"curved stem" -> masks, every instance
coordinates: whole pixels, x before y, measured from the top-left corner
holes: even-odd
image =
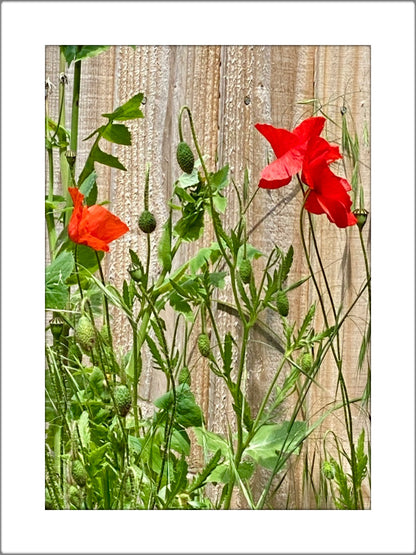
[[[342,370],[342,359],[340,354],[339,329],[336,334],[337,348],[337,353],[331,341],[331,349],[337,366],[339,383],[340,383],[343,402],[344,417],[346,426],[346,430],[351,453],[351,468],[353,480],[353,491],[355,506],[358,509],[358,495],[356,487],[356,463],[352,417],[349,398],[347,389]],[[329,329],[329,325],[322,296],[312,267],[304,236],[303,223],[303,214],[305,210],[305,203],[308,196],[309,190],[305,194],[302,183],[298,174],[297,178],[304,194],[304,200],[301,211],[300,220],[301,238],[304,251],[310,273],[318,295],[322,310],[325,326]],[[311,232],[317,256],[327,289],[336,324],[338,319],[334,303],[324,267],[320,255],[316,239],[310,214],[308,214],[311,228]]]

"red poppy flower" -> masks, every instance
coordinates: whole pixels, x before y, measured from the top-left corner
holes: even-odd
[[[96,250],[109,251],[109,243],[121,236],[129,230],[128,226],[124,223],[116,216],[100,205],[87,206],[83,206],[84,195],[76,188],[69,188],[68,190],[72,198],[74,206],[73,212],[68,227],[68,234],[71,240],[78,244],[86,245]]]
[[[325,123],[325,117],[310,117],[304,121],[291,132],[265,124],[256,124],[255,128],[270,142],[277,159],[262,170],[259,187],[263,188],[274,189],[279,188],[290,183],[293,176],[301,170],[305,153],[309,142],[313,137],[318,137],[322,130]]]
[[[309,142],[307,150],[304,157],[302,173],[302,182],[306,184],[309,188],[308,194],[305,204],[305,209],[309,212],[315,214],[326,214],[329,220],[341,228],[356,224],[357,220],[351,211],[352,202],[348,193],[352,189],[347,180],[337,176],[333,173],[329,167],[330,163],[337,159],[342,158],[338,147],[330,145],[326,140],[320,137],[315,137]]]

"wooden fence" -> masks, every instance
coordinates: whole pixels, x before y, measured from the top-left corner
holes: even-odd
[[[174,158],[178,140],[177,117],[184,103],[190,107],[203,153],[207,155],[209,169],[228,163],[237,186],[242,186],[245,168],[249,172],[251,193],[257,186],[260,172],[272,153],[266,141],[253,126],[258,122],[291,129],[319,108],[328,119],[325,130],[327,140],[341,144],[342,107],[347,109],[346,118],[351,132],[356,132],[360,146],[359,184],[363,185],[366,209],[370,204],[370,149],[366,140],[370,124],[370,48],[366,46],[139,46],[135,49],[127,46],[117,46],[82,63],[78,173],[87,155],[92,141],[81,141],[104,122],[101,114],[110,112],[138,92],[144,92],[146,102],[143,108],[145,118],[129,123],[133,147],[113,146],[113,152],[127,168],[127,172],[98,166],[99,200],[110,199],[112,211],[128,224],[131,231],[112,244],[110,253],[105,258],[107,280],[119,287],[128,275],[129,248],[145,253],[145,239],[137,228],[137,218],[143,208],[143,189],[146,165],[150,164],[150,207],[162,225],[168,216],[167,201],[180,171]],[[308,274],[299,231],[301,196],[295,183],[276,191],[259,190],[248,212],[249,243],[266,253],[276,244],[285,251],[293,244],[295,254],[290,280],[294,282]],[[338,305],[349,306],[367,278],[357,228],[338,229],[323,216],[315,219],[319,246]],[[226,431],[228,424],[233,422],[231,403],[223,384],[199,360],[191,369],[193,390],[204,411],[207,428],[217,432]],[[357,364],[364,323],[368,318],[365,294],[357,304],[343,331],[342,348],[346,380],[351,399],[361,396],[367,379],[366,370],[358,371]],[[248,358],[247,396],[255,409],[276,368],[280,352],[269,347],[267,338],[256,328],[252,336]],[[328,361],[320,371],[319,388],[314,388],[308,399],[306,417],[315,419],[337,394],[337,371],[329,356]],[[275,502],[276,508],[285,508],[289,494],[290,506],[314,507],[313,496],[300,479],[304,457],[291,470],[298,478],[281,491]],[[150,357],[144,364],[140,390],[144,411],[151,410],[151,401],[165,389],[164,375],[152,368]],[[290,319],[299,322],[316,295],[311,282],[290,293]],[[116,310],[113,314],[115,335],[120,352],[131,347],[131,337],[127,323]],[[46,50],[46,76],[57,86],[59,74],[59,48],[51,45]],[[309,440],[310,450],[321,446],[324,430],[333,430],[342,436],[344,432],[338,416],[332,416]],[[238,336],[239,329],[233,315],[217,308],[216,315],[223,331],[230,329]],[[207,228],[202,240],[181,249],[182,260],[213,240],[213,231]],[[230,186],[224,227],[233,226],[237,206],[236,196]],[[364,427],[368,431],[368,415],[357,405],[352,407],[357,434]],[[156,246],[162,228],[160,224],[152,236],[152,274],[158,273]],[[194,448],[192,462],[195,470],[199,468],[201,452]],[[51,116],[57,113],[58,93],[50,98]],[[351,179],[353,168],[346,157],[345,166],[347,178]],[[270,314],[266,323],[273,328],[277,327],[275,315]],[[244,501],[236,496],[233,506],[244,508]],[[370,224],[363,228],[368,249]],[[314,327],[319,330],[323,319],[318,316]],[[190,140],[189,128],[185,122],[185,138]],[[72,73],[68,74],[70,92]]]

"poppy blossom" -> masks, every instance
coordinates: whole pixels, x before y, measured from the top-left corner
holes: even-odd
[[[95,250],[109,251],[109,243],[121,236],[129,230],[128,226],[124,223],[116,216],[100,205],[87,206],[83,206],[84,195],[76,188],[68,188],[74,207],[68,227],[68,234],[71,240],[78,244],[86,245]]]
[[[326,140],[320,137],[315,137],[309,143],[304,157],[301,180],[309,187],[308,195],[305,202],[305,209],[309,212],[315,214],[326,214],[329,220],[340,228],[344,228],[357,223],[357,219],[351,211],[352,202],[348,194],[351,189],[351,187],[347,180],[335,175],[329,167],[330,163],[342,157],[337,146],[330,145]]]
[[[290,183],[292,177],[302,169],[303,161],[309,141],[313,138],[319,136],[325,124],[325,118],[321,117],[310,117],[305,120],[291,132],[287,130],[273,127],[267,124],[256,124],[255,127],[269,142],[276,156],[276,160],[263,169],[259,184],[260,188],[274,189],[279,188]]]

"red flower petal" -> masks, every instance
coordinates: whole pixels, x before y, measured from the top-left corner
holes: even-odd
[[[68,234],[71,240],[76,243],[86,245],[96,250],[109,251],[109,243],[121,236],[129,230],[128,226],[124,223],[116,216],[100,205],[96,205],[89,207],[82,206],[84,196],[77,188],[68,188],[73,201],[74,209],[68,227]]]
[[[347,180],[337,176],[331,171],[328,164],[335,159],[340,157],[339,151],[338,147],[332,146],[323,139],[317,137],[309,143],[308,151],[305,156],[302,174],[302,180],[310,189],[308,196],[305,203],[305,209],[314,214],[321,214],[325,213],[330,221],[342,228],[355,224],[357,220],[351,212],[352,201],[347,193],[352,189]]]
[[[277,159],[262,170],[259,187],[273,189],[283,186],[290,183],[292,177],[301,170],[308,143],[312,138],[317,136],[322,130],[326,119],[322,117],[315,117],[307,119],[303,122],[291,132],[265,124],[256,124],[255,128],[270,142]]]
[[[89,216],[89,229],[91,234],[100,239],[108,243],[117,239],[129,230],[128,226],[118,218],[118,217],[111,213],[103,207],[99,205],[95,205],[88,208]]]
[[[292,132],[303,142],[307,142],[313,137],[319,136],[322,131],[325,124],[326,119],[323,117],[310,117],[305,120],[298,126]]]

